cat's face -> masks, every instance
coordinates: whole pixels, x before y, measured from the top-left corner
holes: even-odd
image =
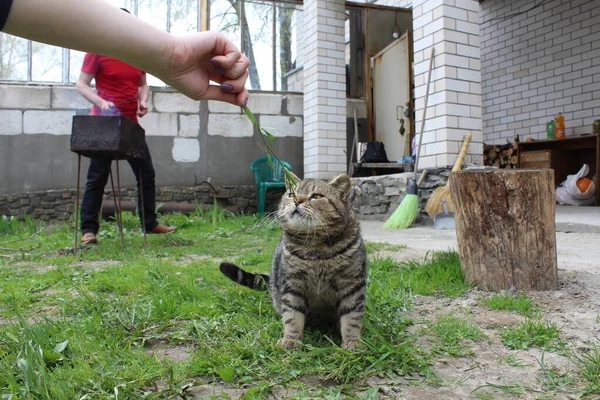
[[[289,187],[283,196],[279,208],[278,217],[283,229],[291,234],[331,234],[344,226],[349,211],[348,199],[351,187],[351,181],[347,175],[340,175],[328,183],[320,180],[309,180],[299,181],[293,190]]]

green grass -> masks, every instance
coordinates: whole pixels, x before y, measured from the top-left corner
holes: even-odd
[[[577,354],[574,355],[578,368],[579,376],[583,379],[585,386],[583,393],[585,395],[600,395],[600,345],[596,345],[588,351]]]
[[[501,333],[501,339],[506,346],[511,349],[528,349],[532,347],[536,347],[548,351],[554,351],[561,350],[565,347],[565,343],[561,340],[559,335],[560,331],[556,324],[547,321],[536,319],[527,319],[520,322],[517,326],[504,329]]]
[[[532,300],[525,294],[519,294],[515,295],[507,294],[495,294],[490,297],[480,299],[481,303],[493,310],[501,310],[514,311],[520,314],[528,317],[532,317],[538,313],[539,311]]]
[[[128,399],[178,397],[194,382],[222,383],[246,387],[247,397],[262,396],[281,386],[295,388],[310,396],[329,398],[373,398],[375,392],[364,392],[364,380],[371,376],[390,378],[401,376],[431,378],[432,353],[416,345],[416,336],[406,330],[411,323],[402,312],[411,307],[412,294],[445,294],[456,296],[470,289],[463,283],[456,253],[435,253],[423,263],[398,263],[389,258],[374,258],[369,265],[368,293],[362,345],[356,353],[340,349],[337,331],[307,330],[301,350],[284,351],[275,345],[282,333],[282,325],[271,304],[268,293],[252,291],[237,285],[222,276],[217,267],[222,259],[228,260],[252,271],[268,271],[272,252],[281,232],[278,227],[251,216],[234,217],[219,210],[210,210],[187,216],[176,214],[162,216],[160,221],[179,227],[178,233],[167,236],[148,235],[148,244],[144,245],[137,216],[124,212],[125,250],[121,250],[115,223],[103,222],[98,246],[91,246],[74,256],[69,250],[73,242],[73,233],[69,224],[33,231],[22,229],[0,235],[0,247],[13,249],[0,261],[0,396],[37,399],[114,398]],[[170,347],[185,346],[191,354],[188,360],[178,363],[153,354],[156,342]],[[303,378],[314,377],[335,383],[335,388],[321,389],[303,383]],[[402,248],[389,245],[375,245],[380,250],[396,250]]]
[[[458,253],[454,252],[434,252],[431,256],[427,258],[422,262],[412,261],[396,264],[389,258],[374,261],[374,263],[381,262],[395,265],[395,273],[399,274],[403,286],[414,294],[429,295],[439,294],[453,298],[461,295],[470,290],[472,286],[466,283],[460,267],[460,262]]]
[[[406,249],[407,245],[396,245],[388,243],[382,242],[367,242],[366,245],[367,252],[370,254],[376,253],[382,251],[388,251],[392,252],[399,251]]]
[[[516,367],[521,368],[532,365],[518,358],[513,354],[511,354],[500,358],[500,362],[501,362],[512,367]]]
[[[541,373],[536,378],[540,383],[548,395],[548,390],[555,393],[565,388],[573,382],[573,378],[569,376],[559,368],[553,365],[546,365],[545,360],[545,355],[543,352],[541,360],[537,360],[540,367]]]
[[[428,328],[433,337],[432,349],[437,353],[448,354],[452,356],[459,357],[473,354],[471,349],[464,344],[466,340],[476,341],[481,340],[484,336],[480,329],[464,317],[446,315],[439,318],[436,322],[431,324]]]

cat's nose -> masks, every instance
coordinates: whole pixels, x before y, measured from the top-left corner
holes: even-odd
[[[295,205],[297,206],[303,203],[304,203],[305,199],[304,198],[296,197],[294,200]]]

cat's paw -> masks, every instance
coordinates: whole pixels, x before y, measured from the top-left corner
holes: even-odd
[[[358,341],[356,340],[350,340],[348,341],[343,341],[341,345],[342,348],[346,350],[356,350],[358,347]]]
[[[301,348],[301,344],[297,341],[287,338],[282,338],[278,341],[278,345],[286,350],[297,349]]]

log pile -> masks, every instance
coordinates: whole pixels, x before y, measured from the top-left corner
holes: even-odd
[[[517,150],[517,144],[512,144],[511,143],[504,145],[484,145],[484,149],[483,158],[485,166],[491,166],[508,169],[517,168],[518,161]]]

